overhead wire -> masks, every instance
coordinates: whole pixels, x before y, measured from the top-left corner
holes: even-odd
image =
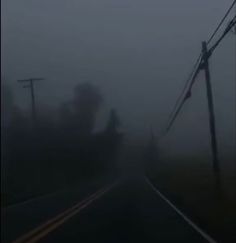
[[[168,120],[170,120],[179,104],[185,92],[188,87],[188,86],[191,82],[193,76],[195,72],[201,58],[201,54],[200,54],[197,59],[196,62],[195,62],[191,72],[190,73],[188,77],[180,94],[175,103],[174,107],[171,112],[169,116]]]
[[[234,0],[232,4],[231,4],[229,8],[223,17],[214,31],[210,37],[207,42],[207,44],[209,44],[215,36],[222,25],[227,17],[228,17],[229,14],[236,3],[236,0]]]
[[[193,84],[194,84],[199,72],[201,69],[201,61],[198,65],[197,69],[195,71],[191,80],[190,85],[186,93],[179,106],[176,110],[173,116],[172,115],[172,119],[169,122],[166,129],[166,133],[168,133],[170,129],[174,123],[174,122],[179,114],[183,106],[186,102],[191,96],[191,91]]]
[[[184,86],[180,94],[175,103],[174,107],[171,112],[168,118],[167,122],[167,126],[164,132],[163,136],[167,134],[169,131],[180,112],[182,108],[185,103],[191,96],[191,94],[192,88],[195,82],[199,72],[202,68],[203,62],[202,57],[202,53],[201,53],[198,58],[194,65],[193,69],[184,85]],[[215,43],[209,50],[208,53],[208,59],[212,54],[213,52],[233,27],[236,23],[236,16],[234,16],[234,17],[227,26],[225,30],[218,40]],[[232,9],[236,2],[236,0],[234,0],[234,1],[231,5],[213,33],[207,42],[207,44],[209,44],[215,36],[220,28]],[[182,97],[182,102],[181,100]]]
[[[213,52],[218,46],[225,37],[231,30],[236,24],[236,14],[234,17],[229,23],[223,33],[215,43],[209,50],[210,56]]]

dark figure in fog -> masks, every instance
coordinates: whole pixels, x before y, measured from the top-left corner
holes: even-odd
[[[115,109],[111,109],[109,118],[106,129],[106,133],[111,134],[116,134],[118,133],[118,129],[120,126],[120,120]]]
[[[147,146],[145,157],[145,161],[146,169],[147,172],[152,171],[157,169],[158,165],[158,148],[156,140],[154,135],[152,131],[151,134],[151,136],[149,142]]]
[[[123,139],[123,134],[119,131],[120,123],[121,125],[120,120],[115,109],[111,109],[107,123],[103,133],[101,133],[100,139],[100,145],[97,150],[97,154],[96,158],[100,158],[101,161],[107,161],[106,165],[103,165],[107,168],[111,168],[114,167],[115,161],[117,158],[117,156],[121,147]]]

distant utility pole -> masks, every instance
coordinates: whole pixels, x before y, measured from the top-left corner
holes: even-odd
[[[218,155],[218,148],[216,135],[215,122],[214,106],[213,99],[211,81],[210,73],[209,68],[209,63],[208,61],[209,57],[209,53],[207,48],[207,44],[204,40],[204,42],[202,42],[202,50],[203,64],[203,68],[205,72],[206,87],[208,104],[209,116],[209,121],[211,137],[211,142],[213,161],[213,167],[215,175],[217,190],[221,190],[221,184],[220,169]]]
[[[24,88],[28,88],[30,89],[31,97],[31,102],[32,112],[31,110],[32,117],[32,121],[35,125],[37,118],[36,107],[35,100],[34,83],[34,81],[40,81],[45,79],[42,78],[28,78],[30,79],[18,80],[18,82],[25,82],[29,84],[26,85],[22,87]]]

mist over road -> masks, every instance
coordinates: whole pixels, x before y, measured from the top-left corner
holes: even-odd
[[[78,195],[79,191],[75,191],[65,192],[64,194],[47,197],[32,201],[29,205],[24,204],[14,207],[9,207],[5,213],[8,219],[6,222],[3,242],[86,242],[186,242],[196,243],[207,242],[215,242],[203,236],[179,215],[159,196],[142,176],[135,176],[125,180],[118,184],[106,187],[99,190],[83,202],[82,198]],[[53,223],[48,225],[37,232],[36,230],[28,239],[21,241],[14,241],[44,223],[65,211],[66,210],[70,211]],[[77,208],[73,206],[81,202]],[[68,208],[64,208],[66,204]]]

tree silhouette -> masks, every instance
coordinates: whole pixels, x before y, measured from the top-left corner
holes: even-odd
[[[5,88],[3,99],[1,104],[4,111],[5,118],[4,123],[8,125],[4,127],[4,151],[3,155],[4,163],[2,163],[4,171],[4,204],[9,204],[19,202],[29,198],[78,183],[82,180],[109,173],[115,169],[115,165],[122,142],[123,136],[119,131],[120,121],[115,109],[111,110],[104,130],[99,132],[93,132],[96,120],[96,116],[102,103],[103,99],[98,88],[90,83],[83,83],[76,86],[72,99],[60,107],[60,117],[48,107],[41,107],[38,119],[37,129],[33,131],[30,127],[30,119],[22,110],[15,105],[14,98],[9,89]]]
[[[21,112],[19,108],[16,106],[12,92],[9,86],[5,85],[2,85],[1,94],[1,111],[2,113],[1,126],[5,127],[8,126],[12,125],[12,121],[15,119],[20,117],[21,116]]]
[[[74,96],[72,101],[65,104],[61,107],[61,114],[64,125],[68,127],[73,130],[76,135],[80,135],[82,136],[91,134],[93,130],[95,124],[97,112],[98,112],[103,100],[103,99],[99,90],[97,87],[89,83],[85,82],[76,86],[74,92]]]

